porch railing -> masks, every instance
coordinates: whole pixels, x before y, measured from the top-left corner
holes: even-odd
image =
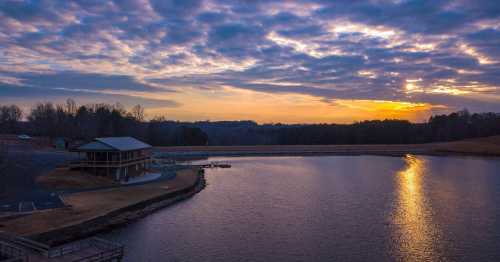
[[[151,157],[149,156],[140,156],[142,157],[137,157],[132,159],[122,160],[110,160],[106,161],[82,160],[78,160],[69,162],[69,165],[71,168],[76,167],[119,167],[127,165],[137,164],[151,159]]]

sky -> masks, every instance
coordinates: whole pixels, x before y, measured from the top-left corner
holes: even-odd
[[[425,121],[430,115],[446,113],[466,108],[472,112],[500,112],[500,1],[470,0],[445,1],[439,0],[340,0],[336,1],[318,0],[305,1],[244,0],[58,0],[46,1],[0,0],[0,104],[18,104],[27,112],[37,102],[63,103],[67,98],[73,98],[78,104],[99,103],[120,103],[126,107],[142,104],[148,117],[161,116],[175,120],[252,120],[263,123],[349,123],[366,119],[406,119],[417,122]]]

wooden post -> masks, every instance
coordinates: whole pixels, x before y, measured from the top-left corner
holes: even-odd
[[[110,152],[106,151],[106,176],[109,177],[109,153]]]
[[[119,166],[118,168],[120,171],[119,170],[120,174],[120,179],[121,181],[122,173],[122,166],[121,168],[122,164],[122,152],[120,151],[118,152],[119,156]]]

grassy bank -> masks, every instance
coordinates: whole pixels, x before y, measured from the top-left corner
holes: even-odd
[[[435,144],[434,151],[444,153],[460,154],[475,155],[500,156],[500,136],[493,136],[489,137],[479,138],[473,139],[469,139],[453,142]]]

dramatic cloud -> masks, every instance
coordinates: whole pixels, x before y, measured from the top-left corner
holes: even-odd
[[[395,102],[425,105],[427,109],[454,110],[466,107],[475,111],[500,111],[500,1],[393,0],[341,1],[310,0],[282,1],[186,0],[120,0],[110,1],[6,0],[0,2],[0,104],[21,98],[33,102],[69,96],[89,102],[101,96],[114,101],[125,100],[144,104],[157,111],[163,108],[181,107],[186,110],[197,108],[193,103],[203,103],[227,97],[246,99],[249,92],[287,97],[287,103],[296,99],[295,95],[311,97],[324,104],[346,105],[345,101],[384,101],[391,105]],[[254,101],[256,107],[265,102]]]

